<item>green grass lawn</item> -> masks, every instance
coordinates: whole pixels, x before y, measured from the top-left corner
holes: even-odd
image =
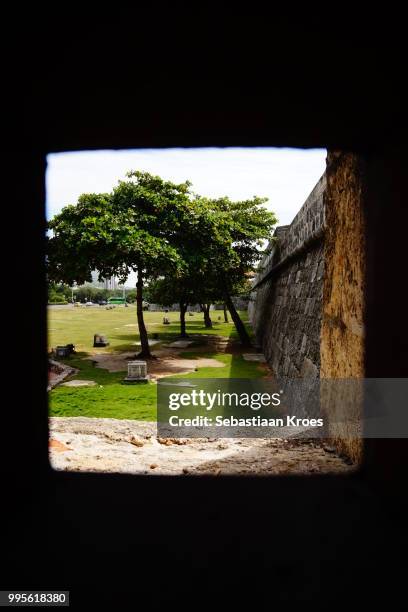
[[[137,385],[126,385],[122,384],[125,373],[121,372],[110,373],[106,370],[94,367],[91,360],[83,360],[79,356],[66,361],[71,365],[80,369],[80,373],[74,378],[97,381],[98,386],[77,388],[73,387],[56,387],[50,394],[50,400],[49,407],[51,416],[76,416],[147,420],[156,420],[156,401],[157,385],[152,383]],[[212,368],[206,367],[200,368],[195,372],[182,375],[182,378],[254,378],[261,377],[264,373],[256,363],[244,361],[241,355],[213,353],[207,354],[190,352],[180,354],[190,358],[196,356],[214,358],[224,363],[224,367]]]
[[[98,349],[102,352],[114,350],[119,351],[134,350],[135,342],[139,340],[135,304],[127,308],[119,306],[112,310],[107,310],[103,307],[48,307],[48,344],[50,348],[61,344],[74,343],[77,351],[84,352],[93,351],[93,334],[98,333],[107,335],[110,343],[108,349]],[[223,311],[212,311],[213,329],[204,328],[203,313],[196,313],[191,317],[187,314],[186,318],[187,326],[187,333],[219,335],[233,338],[237,338],[236,330],[232,322],[223,323]],[[170,319],[170,325],[162,325],[164,312],[148,312],[144,313],[149,337],[152,338],[153,333],[159,333],[160,340],[167,341],[175,340],[178,336],[180,331],[178,311],[165,314]],[[240,312],[242,319],[247,322],[247,312]]]
[[[137,327],[128,327],[136,321],[136,311],[134,306],[128,308],[118,307],[112,310],[84,308],[49,309],[49,346],[54,347],[59,344],[73,343],[79,353],[65,361],[81,371],[74,378],[96,381],[97,386],[89,387],[57,387],[49,393],[49,411],[51,416],[76,416],[123,419],[156,420],[156,401],[157,385],[152,383],[139,385],[123,385],[124,372],[111,372],[94,366],[91,359],[84,359],[89,353],[100,352],[137,350],[134,344],[138,338]],[[198,356],[215,358],[225,364],[222,368],[203,367],[189,374],[184,374],[181,378],[253,378],[262,377],[264,373],[257,363],[245,361],[241,355],[215,352],[197,353],[193,349],[180,355],[189,358]],[[214,334],[229,337],[236,337],[234,325],[216,321],[220,313],[215,311],[212,316],[214,323],[213,329],[208,330],[204,326],[202,314],[196,313],[187,319],[187,332],[193,334]],[[175,340],[179,334],[178,313],[169,313],[171,325],[162,325],[163,313],[153,313],[145,312],[149,335],[158,331],[160,340],[167,341]],[[106,349],[93,349],[93,333],[102,333],[107,335],[111,344]],[[241,313],[242,318],[246,321],[246,313]]]

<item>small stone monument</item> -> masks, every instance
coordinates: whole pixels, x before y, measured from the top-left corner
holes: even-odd
[[[149,377],[147,374],[147,365],[146,361],[136,360],[134,361],[128,361],[128,373],[123,382],[128,384],[137,383],[148,383]]]
[[[59,345],[61,346],[57,346],[55,350],[55,356],[58,358],[68,358],[71,352],[70,349],[70,347],[66,345]]]
[[[94,334],[94,341],[93,346],[96,347],[105,347],[110,345],[106,336],[101,334]]]

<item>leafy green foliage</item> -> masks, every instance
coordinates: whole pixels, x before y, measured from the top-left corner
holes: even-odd
[[[142,313],[143,283],[150,282],[150,293],[156,292],[156,301],[166,304],[177,302],[182,306],[181,313],[187,304],[198,303],[208,305],[216,301],[226,302],[230,310],[234,310],[230,297],[248,291],[248,276],[255,268],[261,256],[263,243],[269,236],[276,221],[275,215],[264,207],[265,199],[257,197],[232,203],[227,197],[213,199],[200,197],[190,192],[190,182],[176,184],[145,172],[130,171],[125,181],[120,181],[110,194],[82,194],[75,205],[67,206],[48,224],[53,236],[48,237],[47,262],[49,279],[71,285],[75,282],[82,284],[91,280],[91,272],[97,268],[103,277],[117,276],[124,283],[130,272],[136,271],[138,275],[138,318],[143,351],[149,357],[149,351]],[[246,333],[236,311],[231,314],[241,336]]]

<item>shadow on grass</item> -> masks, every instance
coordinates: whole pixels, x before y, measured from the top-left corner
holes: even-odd
[[[124,370],[116,372],[110,372],[106,369],[97,367],[92,355],[85,353],[78,353],[74,356],[60,361],[63,363],[79,370],[79,372],[67,378],[64,382],[76,379],[85,380],[91,380],[101,385],[114,384],[122,381],[126,373],[126,367]],[[80,388],[70,387],[73,389],[78,389]],[[60,385],[57,389],[61,389]]]
[[[199,367],[197,371],[187,374],[181,375],[180,378],[243,378],[256,379],[264,376],[264,371],[260,368],[258,363],[245,361],[241,355],[228,353],[207,352],[205,353],[184,352],[179,355],[185,358],[193,358],[198,357],[215,359],[224,363],[226,367]]]

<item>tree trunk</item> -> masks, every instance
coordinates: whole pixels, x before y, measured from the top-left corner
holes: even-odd
[[[187,308],[187,304],[180,303],[180,337],[187,338],[188,334],[186,332],[186,325],[185,316]]]
[[[136,294],[137,316],[140,337],[141,347],[141,351],[138,355],[138,357],[151,358],[151,355],[148,341],[148,337],[146,327],[144,322],[143,307],[143,280],[142,275],[140,271],[138,271],[138,279],[136,285]]]
[[[249,347],[251,344],[250,338],[246,329],[236,309],[230,296],[228,294],[225,300],[226,306],[227,306],[233,321],[242,344]]]
[[[210,314],[210,308],[211,304],[204,304],[204,323],[206,328],[212,328],[212,322],[209,312]]]
[[[223,307],[224,315],[224,322],[227,323],[229,322],[228,315],[227,307],[225,303],[224,303]]]

